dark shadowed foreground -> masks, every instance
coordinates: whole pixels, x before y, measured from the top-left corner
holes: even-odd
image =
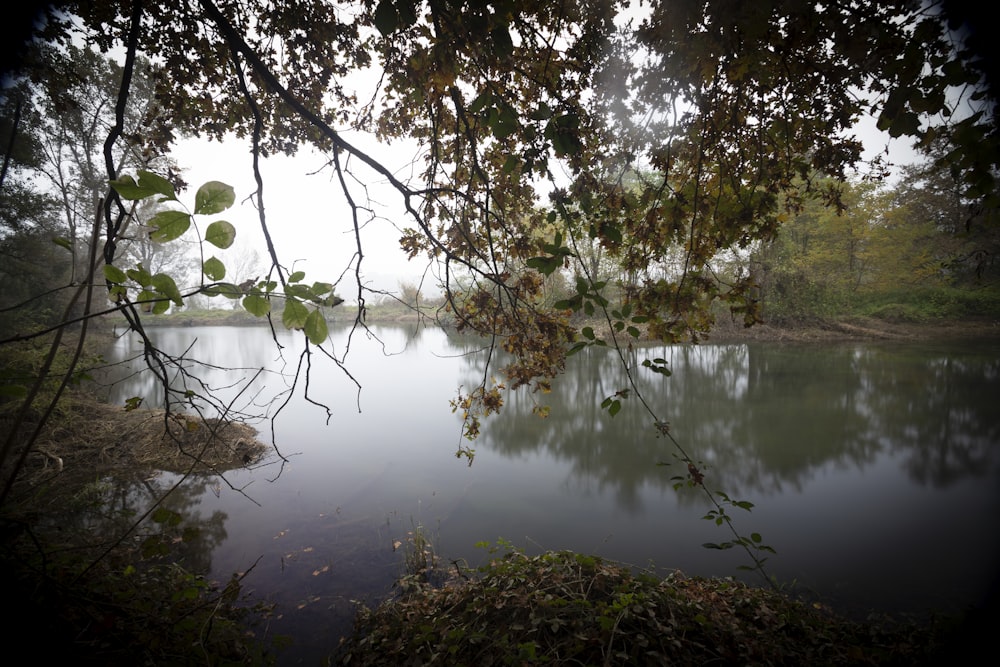
[[[840,618],[821,605],[796,601],[768,588],[756,588],[728,579],[687,578],[677,573],[664,579],[645,575],[599,558],[566,552],[549,552],[532,557],[515,550],[493,561],[472,578],[461,572],[462,581],[434,589],[415,577],[405,580],[401,597],[360,613],[353,636],[341,647],[340,665],[527,665],[890,665],[973,664],[962,660],[977,655],[974,640],[982,641],[990,620],[983,615],[910,624],[877,617],[861,623]]]

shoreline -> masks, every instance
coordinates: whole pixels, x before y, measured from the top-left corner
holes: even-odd
[[[1000,321],[987,318],[978,319],[946,320],[922,323],[893,321],[856,317],[787,326],[780,326],[760,323],[748,328],[729,322],[720,322],[704,341],[710,343],[759,342],[851,342],[855,341],[918,342],[949,341],[1000,341]]]
[[[1000,341],[1000,320],[986,317],[918,322],[908,322],[859,317],[782,324],[758,323],[746,328],[740,323],[724,317],[719,319],[711,331],[699,339],[698,344],[758,342],[837,342],[880,341],[913,342],[952,341]],[[229,317],[207,316],[197,312],[192,314],[178,313],[146,320],[145,326],[267,326],[266,321],[234,313]],[[400,315],[395,313],[382,316],[377,311],[367,314],[366,325],[404,325],[419,322],[418,316],[411,314]],[[609,332],[606,322],[578,322],[578,326],[588,325],[606,336]],[[331,325],[353,323],[353,318],[336,317],[328,319]]]

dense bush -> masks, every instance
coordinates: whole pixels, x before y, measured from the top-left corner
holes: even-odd
[[[676,574],[660,579],[596,557],[564,552],[528,556],[516,550],[487,564],[473,578],[440,588],[426,586],[409,587],[402,597],[360,614],[353,634],[342,648],[338,662],[345,665],[707,665],[916,665],[932,660],[944,629],[890,623],[860,623],[838,618],[820,605],[797,601],[772,590],[751,587],[729,579],[689,578]]]

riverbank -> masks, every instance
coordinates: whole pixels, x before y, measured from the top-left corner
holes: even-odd
[[[772,342],[900,341],[905,342],[944,340],[1000,340],[1000,320],[991,317],[952,319],[932,319],[921,321],[906,321],[859,317],[775,323],[762,322],[746,328],[741,322],[721,315],[712,330],[699,341],[705,343],[728,343],[753,341]],[[148,319],[146,325],[191,326],[261,326],[267,322],[241,311],[212,311],[184,312]],[[401,325],[434,322],[430,318],[418,316],[414,311],[397,308],[385,309],[374,307],[367,312],[365,322],[370,325]],[[353,324],[353,314],[343,309],[330,319],[331,324]],[[598,333],[609,330],[606,322],[595,320],[577,323],[579,327],[590,326]]]
[[[177,476],[190,478],[204,491],[224,471],[258,464],[270,451],[250,425],[140,408],[138,402],[127,407],[99,402],[91,391],[67,390],[50,420],[40,429],[0,515],[0,561],[11,587],[14,615],[6,626],[13,637],[45,637],[32,651],[37,661],[90,665],[265,665],[275,663],[269,645],[255,635],[257,624],[269,614],[269,606],[243,598],[241,572],[222,582],[206,580],[198,559],[218,537],[211,524],[159,502],[172,493],[175,507],[186,491],[170,488]],[[157,499],[146,512],[136,498]]]
[[[202,419],[179,413],[168,414],[162,409],[145,409],[139,406],[141,402],[129,406],[111,405],[97,400],[85,392],[75,391],[66,393],[60,403],[58,416],[40,433],[15,486],[15,491],[35,496],[38,488],[46,486],[45,498],[50,502],[101,475],[125,471],[134,474],[150,475],[162,471],[184,474],[218,474],[237,468],[254,465],[270,453],[271,447],[261,442],[255,429],[243,423],[212,418]]]
[[[705,342],[733,342],[756,341],[790,342],[881,341],[909,342],[943,340],[1000,340],[1000,321],[990,318],[951,320],[930,320],[922,322],[908,322],[859,317],[834,320],[819,320],[782,324],[759,323],[749,328],[721,317]]]

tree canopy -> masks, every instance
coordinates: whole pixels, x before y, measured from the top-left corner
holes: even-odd
[[[649,415],[645,433],[668,444],[683,473],[670,479],[700,489],[709,500],[706,518],[729,530],[732,539],[705,547],[744,549],[760,572],[771,548],[758,533],[738,533],[728,510],[753,507],[707,485],[701,463],[672,432],[670,422],[644,399],[637,376],[670,376],[668,362],[631,348],[638,341],[700,341],[726,313],[750,326],[769,314],[793,316],[805,301],[832,303],[916,279],[943,285],[1000,276],[996,180],[1000,159],[996,63],[978,11],[953,0],[770,0],[524,0],[66,0],[46,5],[25,37],[5,43],[0,109],[4,162],[0,174],[1,346],[46,342],[0,372],[0,412],[9,428],[0,445],[0,507],[68,385],[78,382],[88,323],[101,314],[120,313],[141,342],[141,354],[162,390],[165,434],[199,426],[175,411],[245,418],[197,379],[189,358],[162,351],[144,329],[149,318],[200,297],[226,297],[253,315],[303,334],[302,349],[288,397],[307,388],[314,355],[325,356],[354,384],[344,353],[334,354],[325,317],[348,289],[359,305],[350,335],[366,327],[365,226],[387,222],[399,230],[399,245],[411,259],[427,261],[444,294],[443,319],[490,340],[480,383],[452,400],[470,441],[480,432],[480,418],[501,411],[508,389],[546,390],[572,354],[592,345],[612,347],[628,381],[598,399],[612,417],[633,396]],[[354,227],[354,257],[327,276],[306,276],[271,240],[275,225],[307,225],[268,217],[271,201],[300,194],[268,189],[261,162],[308,148],[324,157],[324,172]],[[189,190],[170,150],[183,137],[245,142],[257,189],[250,195],[267,248],[263,267],[225,255],[238,231],[224,216],[238,198],[223,172]],[[913,142],[930,160],[890,193],[876,187],[892,165],[867,157],[856,126],[867,116],[892,137]],[[193,269],[163,252],[184,236],[198,252]],[[417,155],[404,170],[371,147],[402,146]],[[402,299],[418,309],[422,286],[402,286]],[[386,186],[398,214],[386,221],[384,192]],[[507,365],[495,373],[499,349]]]
[[[572,398],[597,401],[612,418],[630,398],[648,416],[626,424],[648,465],[675,465],[669,484],[694,488],[728,539],[704,547],[745,551],[760,575],[771,548],[759,533],[738,530],[731,516],[754,505],[719,490],[719,478],[643,383],[671,375],[669,362],[632,343],[701,341],[724,316],[748,325],[922,286],[940,290],[1000,282],[997,183],[1000,155],[996,113],[1000,88],[988,4],[946,0],[173,0],[59,0],[5,16],[10,38],[0,41],[0,424],[0,509],[44,501],[46,479],[62,484],[62,458],[45,450],[43,434],[70,386],[86,381],[87,327],[101,315],[124,317],[157,389],[124,400],[124,412],[162,406],[155,441],[175,443],[191,475],[216,440],[246,465],[248,445],[219,438],[230,422],[277,416],[296,392],[330,419],[334,409],[311,398],[308,371],[324,357],[356,386],[343,346],[331,344],[326,317],[349,291],[359,307],[346,341],[368,327],[366,301],[382,295],[365,284],[367,226],[390,224],[409,258],[427,262],[445,304],[427,313],[489,340],[475,387],[463,388],[451,404],[469,441],[515,388],[545,393],[573,354],[591,345],[610,347],[622,371]],[[209,600],[200,579],[177,568],[123,567],[112,549],[149,559],[198,537],[159,501],[174,490],[146,484],[154,506],[127,521],[117,539],[94,533],[100,553],[74,573],[62,542],[52,559],[27,521],[4,522],[6,533],[29,544],[33,555],[20,577],[47,614],[53,601],[39,577],[84,582],[99,560],[114,561],[97,593],[110,592],[117,618],[147,619],[124,610],[155,609],[137,639],[174,637],[179,647],[206,646],[207,628],[234,630],[222,609],[237,601],[241,573]],[[251,390],[264,368],[219,390],[197,377],[204,360],[160,349],[145,327],[157,315],[212,296],[302,335],[300,353],[286,390],[265,407]],[[352,259],[309,276],[273,243],[271,231],[286,225],[307,238],[334,216],[287,220],[269,214],[276,199],[302,195],[269,187],[262,162],[308,150],[323,157],[323,175],[354,230]],[[224,171],[190,189],[170,151],[186,137],[244,143],[256,188],[249,196],[265,241],[264,258],[232,248],[238,229],[226,219],[238,196]],[[928,156],[888,190],[878,184],[892,166],[870,154],[857,135],[858,121],[868,116],[892,137],[913,143]],[[84,613],[70,606],[62,616],[104,629],[101,596],[86,588]],[[127,601],[152,585],[172,601],[173,614]],[[399,303],[422,310],[424,285],[403,283]],[[135,451],[136,430],[116,423],[116,440]],[[1000,304],[996,288],[969,296],[969,303]],[[142,541],[127,539],[143,522],[161,525]],[[34,477],[27,465],[31,453],[43,456],[45,470]],[[532,412],[544,417],[551,409],[531,395]],[[456,455],[472,459],[475,451],[462,440]],[[392,150],[414,156],[402,169]],[[876,307],[903,312],[892,300]],[[72,437],[67,448],[89,451]]]
[[[36,37],[54,54],[72,54],[79,44],[123,56],[116,85],[115,122],[105,130],[103,177],[105,201],[101,222],[105,287],[140,331],[139,301],[184,298],[168,274],[127,266],[119,245],[134,202],[148,198],[176,203],[184,185],[176,171],[154,168],[179,136],[248,140],[259,190],[253,194],[266,240],[271,236],[259,159],[309,146],[325,154],[332,183],[349,209],[358,238],[354,263],[360,327],[365,325],[362,227],[377,217],[366,187],[377,180],[391,185],[401,210],[401,245],[409,255],[434,261],[454,323],[489,336],[512,356],[504,380],[455,402],[473,416],[500,408],[500,388],[546,388],[569,354],[585,345],[623,342],[643,335],[666,341],[698,340],[711,330],[720,301],[750,326],[760,318],[759,276],[751,267],[720,277],[712,262],[722,253],[747,254],[775,239],[781,227],[818,201],[837,210],[846,205],[835,182],[856,171],[877,179],[887,164],[862,164],[863,145],[855,135],[859,118],[874,115],[879,128],[930,151],[953,178],[964,206],[995,208],[998,149],[996,64],[967,7],[955,1],[895,0],[881,3],[717,0],[591,1],[430,0],[280,1],[213,0],[56,3],[37,26]],[[226,268],[217,257],[202,257],[200,291],[240,298],[253,314],[268,315],[272,296],[286,299],[282,321],[321,345],[327,332],[317,307],[337,302],[331,282],[307,283],[268,242],[268,276],[244,287],[222,282]],[[408,178],[359,147],[358,136],[418,143],[419,159]],[[169,211],[151,220],[154,240],[169,241],[188,229],[192,215],[221,212],[198,193],[192,213]],[[612,331],[610,342],[574,321],[575,313],[601,317]],[[216,221],[204,238],[222,249],[232,243],[231,230]],[[153,100],[138,126],[126,114],[131,98],[148,96]],[[594,272],[602,261],[615,265],[622,277],[614,285]],[[144,157],[135,173],[114,158],[114,150]],[[363,72],[376,84],[364,93],[352,82]],[[557,278],[569,286],[556,299],[550,293]],[[209,198],[224,192],[217,182],[206,191]]]
[[[359,228],[375,215],[366,200],[366,184],[378,178],[394,187],[405,215],[401,245],[413,257],[427,255],[437,262],[450,307],[460,326],[499,336],[517,361],[506,370],[514,386],[539,382],[558,371],[577,334],[566,315],[608,305],[584,247],[598,248],[629,277],[619,286],[628,309],[608,323],[631,333],[639,323],[655,338],[672,341],[703,337],[713,323],[711,304],[721,299],[751,325],[759,316],[750,270],[721,282],[709,266],[716,254],[771,241],[782,224],[812,196],[839,207],[838,189],[824,185],[861,167],[862,145],[854,133],[859,118],[870,113],[892,137],[907,137],[936,154],[959,181],[964,199],[993,206],[998,161],[994,64],[966,6],[956,2],[814,3],[662,0],[655,2],[522,2],[470,0],[368,0],[364,2],[250,2],[207,0],[61,3],[51,6],[36,31],[55,61],[69,61],[81,42],[105,52],[124,53],[116,103],[119,125],[108,128],[106,147],[124,146],[153,165],[179,135],[249,139],[255,159],[312,146],[328,155],[328,167]],[[356,138],[369,142],[418,141],[421,151],[420,171],[403,181]],[[124,209],[119,191],[107,190],[103,260],[114,265]],[[554,303],[542,299],[545,278],[566,268],[576,277],[575,294]],[[136,96],[154,99],[138,127],[122,115]],[[292,275],[271,247],[271,279],[286,288]],[[106,152],[104,182],[120,180],[123,165]],[[140,90],[136,66],[149,60],[151,90]],[[351,77],[367,71],[378,84],[361,94]],[[358,235],[358,300],[365,303],[359,269],[366,252]],[[662,272],[665,257],[682,256],[680,271]],[[262,228],[268,233],[262,186],[257,193]],[[174,171],[160,173],[179,188],[184,185]],[[62,84],[76,85],[67,66]]]

